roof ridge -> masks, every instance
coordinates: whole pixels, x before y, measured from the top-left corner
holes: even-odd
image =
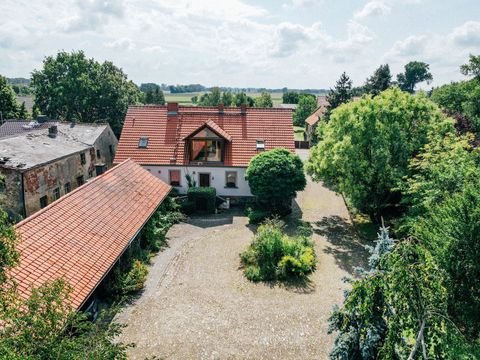
[[[29,216],[17,223],[14,227],[17,229],[22,226],[26,223],[32,220],[42,214],[48,209],[52,208],[60,203],[66,199],[72,196],[77,193],[80,189],[84,188],[84,187],[93,183],[98,179],[100,179],[109,173],[127,163],[130,162],[136,163],[130,158],[127,159],[98,176],[95,177],[89,181],[86,182],[72,191],[46,206],[33,214]]]

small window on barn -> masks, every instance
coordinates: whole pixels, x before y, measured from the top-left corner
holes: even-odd
[[[138,146],[140,148],[147,148],[148,144],[148,138],[144,137],[142,137],[139,139]]]
[[[55,188],[53,192],[53,198],[54,200],[58,200],[60,197],[60,190],[59,188]]]
[[[96,150],[96,155],[97,159],[101,158],[101,153],[99,149]]]
[[[229,188],[236,188],[237,186],[237,172],[235,171],[226,171],[226,187]]]
[[[256,150],[259,151],[264,151],[265,149],[265,141],[263,140],[256,140]]]
[[[86,158],[85,153],[81,153],[80,156],[81,164],[83,164],[81,165],[86,164]]]
[[[113,157],[114,153],[113,145],[109,145],[109,152],[111,157]]]
[[[84,177],[83,175],[78,177],[77,178],[77,185],[80,186],[84,184]]]
[[[181,176],[181,174],[180,170],[171,170],[169,171],[170,185],[173,186],[180,186]]]
[[[64,190],[65,194],[69,193],[71,190],[71,183],[69,182],[64,185]]]
[[[48,200],[46,195],[40,198],[40,208],[43,208],[47,206],[48,204]]]

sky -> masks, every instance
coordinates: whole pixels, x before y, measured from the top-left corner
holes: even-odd
[[[9,77],[29,77],[33,69],[41,69],[43,58],[56,54],[60,50],[80,50],[99,61],[109,60],[124,70],[137,85],[144,82],[175,84],[200,83],[209,86],[287,88],[331,88],[344,70],[352,79],[356,87],[362,84],[380,64],[388,63],[394,75],[402,71],[404,65],[413,60],[429,63],[435,81],[425,87],[436,86],[463,78],[458,67],[467,61],[469,53],[480,54],[480,0],[210,0],[0,0],[2,20],[0,27],[0,74]]]

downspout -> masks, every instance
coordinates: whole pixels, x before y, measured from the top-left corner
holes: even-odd
[[[22,196],[23,210],[23,214],[22,214],[25,219],[26,217],[26,208],[25,195],[24,178],[24,174],[25,173],[21,172],[21,186]]]

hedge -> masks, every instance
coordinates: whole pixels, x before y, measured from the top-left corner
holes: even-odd
[[[216,208],[216,189],[212,187],[190,187],[188,190],[188,200],[194,203],[196,210],[205,211],[209,213],[214,213]]]

